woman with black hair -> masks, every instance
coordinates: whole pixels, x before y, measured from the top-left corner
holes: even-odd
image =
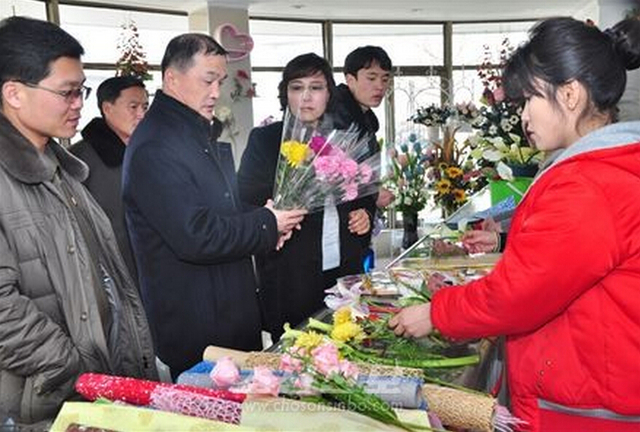
[[[293,232],[292,237],[281,250],[256,257],[260,286],[260,296],[264,322],[263,327],[272,334],[274,341],[282,332],[283,323],[289,322],[294,327],[322,308],[326,289],[335,285],[337,278],[345,275],[362,273],[363,259],[367,249],[371,222],[370,214],[363,208],[361,198],[335,206],[326,206],[324,210],[307,215],[301,225],[301,229]],[[279,89],[279,97],[282,110],[287,110],[312,127],[331,128],[331,121],[324,115],[336,86],[330,66],[326,60],[311,52],[294,58],[285,67]],[[277,122],[267,126],[254,128],[250,134],[247,147],[242,157],[238,173],[240,197],[247,204],[261,206],[272,196],[280,147],[283,123]]]
[[[541,151],[563,150],[560,155],[540,173],[516,210],[503,258],[489,275],[466,285],[442,289],[434,295],[431,303],[404,309],[389,322],[399,336],[420,337],[436,329],[447,337],[462,339],[506,335],[507,370],[513,413],[526,422],[521,431],[640,431],[640,295],[640,122],[616,123],[617,104],[625,88],[626,70],[640,67],[640,20],[625,20],[606,32],[568,17],[544,20],[532,29],[530,40],[513,54],[503,74],[507,96],[525,101],[522,121],[529,140]]]

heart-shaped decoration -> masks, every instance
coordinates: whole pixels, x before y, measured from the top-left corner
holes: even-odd
[[[242,33],[232,24],[226,23],[218,26],[214,33],[214,37],[225,49],[228,53],[228,61],[233,62],[246,58],[254,47],[254,43],[252,37],[246,33]]]

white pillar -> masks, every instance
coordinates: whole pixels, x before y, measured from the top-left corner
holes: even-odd
[[[231,142],[234,148],[234,157],[237,165],[246,146],[248,135],[253,125],[253,111],[251,98],[241,97],[232,100],[231,95],[236,85],[234,80],[239,70],[244,71],[250,79],[240,81],[245,92],[251,85],[251,69],[250,56],[246,58],[228,63],[228,77],[224,85],[217,103],[217,108],[227,107],[232,111],[234,121],[231,128],[225,128],[220,140]],[[217,28],[222,25],[232,25],[241,34],[248,35],[249,27],[248,10],[229,7],[219,7],[209,3],[208,8],[208,33],[213,36]],[[234,45],[234,40],[227,39],[217,41],[223,45]],[[193,21],[202,21],[195,17]],[[235,46],[226,46],[226,48],[234,48]],[[199,31],[195,27],[193,31]]]

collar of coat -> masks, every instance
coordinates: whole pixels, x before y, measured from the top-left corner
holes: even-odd
[[[563,161],[576,156],[593,151],[625,146],[640,142],[640,121],[631,121],[611,124],[598,129],[584,136],[564,150],[556,151],[553,156],[552,162],[542,167],[545,171]]]
[[[95,151],[104,164],[109,167],[114,167],[121,166],[123,161],[126,145],[114,131],[109,127],[104,119],[100,117],[95,117],[82,131],[82,137]]]
[[[179,118],[178,122],[184,122],[187,128],[193,127],[198,129],[202,129],[211,140],[217,138],[215,132],[216,126],[197,112],[176,99],[166,94],[162,90],[158,90],[155,95],[152,107],[156,109],[159,108],[164,111],[168,111]]]
[[[45,154],[38,151],[35,146],[16,129],[0,111],[0,164],[7,173],[22,183],[34,184],[52,180],[58,165]],[[51,138],[46,145],[55,155],[61,168],[79,181],[83,181],[88,177],[89,171],[86,164],[71,154]]]
[[[348,86],[344,84],[340,84],[336,88],[333,100],[333,107],[332,111],[335,118],[334,119],[340,129],[345,129],[352,123],[356,123],[364,131],[375,135],[379,128],[379,122],[374,112],[370,109],[363,111],[361,106],[354,97]]]

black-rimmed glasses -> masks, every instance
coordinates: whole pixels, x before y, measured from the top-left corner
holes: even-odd
[[[82,85],[81,87],[67,90],[56,90],[45,87],[39,85],[26,82],[19,81],[24,85],[31,88],[43,90],[57,95],[63,97],[68,104],[73,103],[76,99],[81,98],[84,100],[88,99],[88,98],[91,93],[92,88]]]

